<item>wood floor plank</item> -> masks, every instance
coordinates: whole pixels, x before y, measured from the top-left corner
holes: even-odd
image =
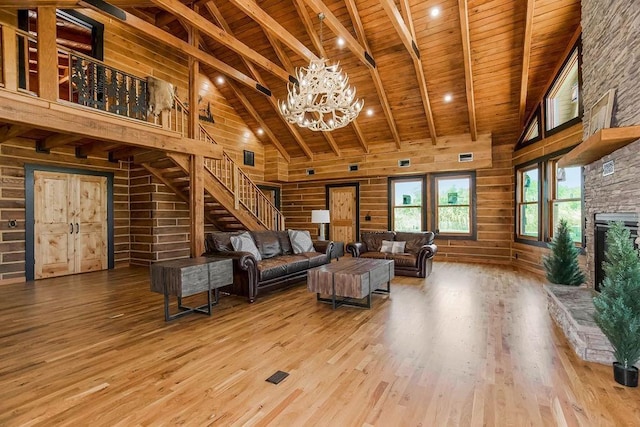
[[[192,314],[168,323],[164,322],[162,296],[149,291],[148,268],[131,268],[111,270],[0,287],[0,426],[91,425],[95,426],[166,425],[474,425],[604,425],[640,425],[640,390],[621,387],[612,380],[611,367],[579,360],[549,316],[540,279],[504,267],[435,262],[433,275],[426,279],[394,277],[390,296],[374,295],[371,310],[345,307],[332,310],[330,305],[319,303],[304,285],[261,297],[254,305],[241,298],[224,295],[211,317]],[[278,369],[291,373],[277,386],[264,381]],[[204,296],[194,296],[192,303],[202,303]]]

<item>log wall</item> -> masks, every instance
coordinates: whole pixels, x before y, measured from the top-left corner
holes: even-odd
[[[2,261],[0,265],[0,283],[24,280],[25,274],[25,164],[36,164],[68,168],[110,172],[114,173],[114,258],[116,267],[129,266],[130,252],[129,181],[129,165],[125,162],[113,163],[103,159],[92,157],[85,159],[76,159],[74,150],[64,149],[52,150],[51,154],[36,153],[33,141],[19,138],[15,138],[0,145],[0,178],[1,182],[0,205],[0,254]],[[9,219],[17,219],[17,228],[9,228]]]
[[[492,148],[490,156],[494,165],[490,168],[476,170],[477,216],[478,240],[460,240],[438,239],[436,243],[439,249],[437,260],[496,263],[509,264],[513,224],[513,173],[511,148],[506,145]],[[283,184],[283,208],[287,228],[306,229],[315,237],[319,234],[317,225],[311,223],[311,209],[325,209],[326,184],[349,182],[357,182],[360,186],[360,231],[379,231],[388,229],[388,195],[387,180],[389,176],[401,176],[383,174],[386,170],[382,167],[378,176],[351,179],[321,180]],[[412,175],[424,173],[429,177],[427,169],[432,170],[435,165],[429,164],[422,169],[418,166],[409,168]],[[430,208],[427,204],[428,225],[431,220]],[[367,215],[372,216],[370,221],[364,220]],[[432,147],[425,147],[426,152]]]

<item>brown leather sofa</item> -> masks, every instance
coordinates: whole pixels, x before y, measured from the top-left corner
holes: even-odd
[[[349,253],[354,257],[382,259],[389,259],[394,260],[395,275],[418,277],[423,278],[428,277],[432,270],[432,262],[433,258],[437,252],[437,247],[434,243],[435,234],[432,232],[403,232],[384,231],[380,232],[365,232],[361,233],[361,241],[347,244],[346,248]],[[403,253],[393,253],[381,252],[382,244],[383,240],[387,241],[406,242]]]
[[[281,288],[289,284],[299,282],[306,278],[307,270],[330,262],[330,255],[333,244],[324,245],[321,252],[317,249],[313,252],[294,253],[287,231],[249,231],[263,260],[258,261],[251,253],[234,251],[230,238],[243,232],[213,232],[206,235],[205,240],[205,256],[226,257],[233,259],[233,271],[234,279],[229,291],[233,294],[246,296],[250,302],[254,302],[259,293]]]

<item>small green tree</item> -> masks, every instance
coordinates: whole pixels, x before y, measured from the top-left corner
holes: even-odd
[[[548,256],[543,256],[543,265],[545,269],[547,278],[551,283],[577,286],[581,284],[585,281],[585,277],[579,266],[578,261],[579,250],[576,247],[570,235],[567,221],[563,219],[560,222],[553,239],[548,245],[552,252]]]
[[[634,249],[629,230],[621,222],[615,222],[608,230],[606,236],[607,248],[603,265],[605,277],[601,285],[601,293],[593,299],[596,311],[594,319],[603,332],[608,338],[613,347],[616,360],[626,368],[631,367],[640,360],[640,259],[638,251]]]

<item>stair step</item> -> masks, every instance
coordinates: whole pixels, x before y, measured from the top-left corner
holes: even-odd
[[[163,176],[166,178],[171,179],[184,178],[188,178],[184,171],[180,170],[176,170],[178,171],[171,171],[163,172]]]

